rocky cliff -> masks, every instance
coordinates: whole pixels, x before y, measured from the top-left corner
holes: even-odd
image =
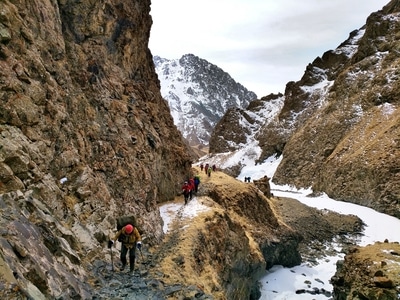
[[[32,298],[41,299],[54,297],[88,298],[90,294],[85,271],[86,263],[103,254],[104,244],[115,225],[115,216],[132,212],[137,216],[149,244],[159,242],[163,236],[162,223],[157,204],[175,197],[177,184],[188,174],[191,162],[181,136],[174,124],[166,102],[162,98],[148,43],[152,21],[150,15],[150,1],[6,1],[1,1],[0,12],[0,205],[1,214],[0,255],[4,263],[1,274],[7,274],[17,286]],[[13,287],[1,285],[7,291]]]
[[[216,127],[210,140],[210,151],[214,153],[229,151],[239,147],[251,133],[262,150],[258,160],[263,161],[269,156],[283,154],[283,158],[272,181],[278,184],[289,184],[299,187],[312,187],[316,192],[321,191],[336,199],[355,203],[371,207],[379,211],[399,217],[400,183],[400,172],[398,163],[400,159],[399,128],[400,120],[398,94],[400,83],[397,72],[400,61],[398,36],[400,12],[400,1],[392,1],[381,10],[370,15],[365,26],[351,33],[348,39],[334,50],[328,51],[308,65],[303,76],[298,82],[288,82],[284,95],[271,95],[257,100],[258,104],[241,111],[229,112]],[[268,115],[260,122],[260,107],[267,107],[274,97],[283,101],[280,112],[273,116]]]
[[[365,33],[359,38],[357,50],[350,56],[348,61],[337,68],[336,75],[320,106],[291,136],[286,143],[283,160],[277,171],[275,181],[281,183],[292,181],[298,186],[312,186],[317,191],[324,191],[333,198],[365,205],[386,213],[399,217],[400,173],[398,162],[400,158],[399,129],[399,103],[397,95],[400,83],[394,70],[400,62],[397,50],[400,3],[393,0],[385,9],[370,16],[365,27],[361,29]]]

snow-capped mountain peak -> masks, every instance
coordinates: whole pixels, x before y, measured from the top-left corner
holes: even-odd
[[[249,91],[220,68],[192,54],[187,54],[178,59],[166,59],[158,56],[154,56],[155,67],[161,84],[161,95],[167,100],[176,126],[182,133],[191,146],[199,145],[204,146],[208,145],[210,136],[213,129],[229,108],[245,108],[253,100],[257,99],[257,95],[253,92]]]

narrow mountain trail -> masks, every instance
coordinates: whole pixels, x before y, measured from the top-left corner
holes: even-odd
[[[99,288],[95,293],[93,299],[105,300],[108,299],[130,299],[141,300],[176,299],[176,294],[191,296],[195,295],[196,299],[214,299],[213,296],[205,294],[200,287],[192,286],[188,286],[178,283],[170,285],[164,282],[163,278],[170,276],[160,271],[159,263],[165,256],[174,251],[182,237],[182,231],[180,230],[189,220],[184,218],[184,208],[182,202],[182,208],[178,211],[170,225],[171,230],[166,234],[162,243],[156,247],[149,249],[144,245],[142,252],[136,251],[136,258],[135,269],[133,273],[126,271],[120,271],[119,252],[113,247],[113,255],[114,271],[110,262],[98,261],[93,264],[93,272],[98,279],[97,285]],[[121,247],[118,243],[117,248]]]
[[[141,254],[137,249],[136,258],[135,269],[133,273],[118,270],[120,266],[119,251],[114,247],[112,248],[114,269],[111,262],[98,261],[94,262],[92,271],[97,280],[95,284],[97,288],[93,298],[101,300],[112,299],[130,299],[141,300],[176,299],[177,294],[202,300],[215,298],[213,296],[205,294],[201,288],[192,285],[188,286],[178,283],[169,285],[164,282],[163,278],[170,276],[160,271],[159,264],[167,255],[174,252],[174,250],[183,238],[181,229],[189,224],[192,216],[198,212],[208,208],[200,202],[207,202],[207,197],[200,196],[200,193],[184,205],[183,195],[177,196],[174,200],[164,205],[172,204],[175,208],[169,216],[170,222],[168,225],[169,230],[165,235],[162,243],[150,249],[144,245]],[[120,243],[116,245],[120,250]]]

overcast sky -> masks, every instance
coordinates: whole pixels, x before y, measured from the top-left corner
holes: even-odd
[[[307,65],[326,51],[334,49],[347,39],[350,32],[363,26],[371,13],[379,10],[390,1],[388,0],[223,0],[151,0],[151,14],[153,19],[149,47],[152,53],[168,59],[179,59],[182,55],[191,53],[216,65],[231,75],[233,79],[261,97],[272,93],[283,92],[288,81],[299,81]]]

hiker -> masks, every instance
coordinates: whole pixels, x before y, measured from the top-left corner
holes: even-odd
[[[211,175],[212,169],[210,166],[207,171],[208,177],[212,176]]]
[[[212,166],[212,171],[215,172],[216,170],[216,165],[214,163]]]
[[[198,189],[198,187],[200,183],[200,179],[199,175],[196,175],[194,178],[194,186],[195,186],[194,190],[197,195]]]
[[[190,191],[189,195],[191,200],[193,197],[193,193],[195,189],[195,185],[194,178],[190,178],[189,181]]]
[[[200,164],[200,165],[200,168],[202,172],[204,167],[203,163]]]
[[[109,241],[108,247],[111,248],[114,243],[118,240],[122,243],[120,257],[122,264],[120,271],[124,270],[127,263],[127,259],[126,257],[129,250],[130,273],[134,271],[135,257],[135,252],[136,246],[140,251],[142,245],[140,233],[138,232],[137,228],[130,224],[127,224],[118,231],[113,239]]]
[[[185,205],[187,204],[189,197],[190,196],[191,188],[188,182],[186,180],[184,184],[182,187],[182,194],[184,195],[184,199]]]
[[[209,168],[209,164],[207,162],[204,168],[205,172],[205,174],[207,174]]]

